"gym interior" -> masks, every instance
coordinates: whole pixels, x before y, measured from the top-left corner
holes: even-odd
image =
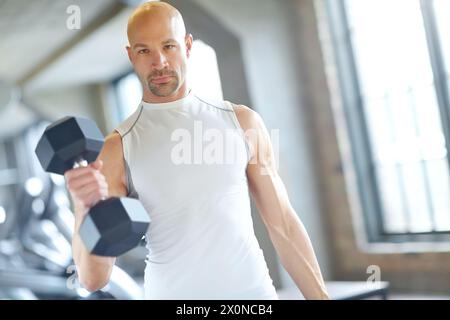
[[[276,151],[279,173],[285,184],[292,204],[310,236],[331,299],[450,299],[450,155],[450,37],[450,0],[171,0],[167,2],[179,9],[194,40],[188,80],[194,90],[204,95],[245,105],[258,112],[270,132]],[[0,299],[143,299],[144,266],[147,250],[143,242],[118,257],[109,283],[101,290],[91,293],[79,284],[72,254],[71,241],[74,223],[73,206],[63,175],[46,172],[36,154],[36,146],[50,123],[68,116],[83,117],[95,122],[104,137],[135,111],[142,97],[142,88],[126,54],[128,17],[143,0],[2,0],[0,7]],[[252,215],[255,232],[280,299],[298,300],[305,299],[281,264],[256,208],[252,202]]]

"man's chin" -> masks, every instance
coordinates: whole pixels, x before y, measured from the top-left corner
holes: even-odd
[[[175,92],[175,90],[165,90],[162,88],[155,89],[155,88],[150,89],[149,87],[150,92],[154,95],[160,97],[168,97],[174,94]]]
[[[156,84],[152,83],[152,84],[148,86],[149,91],[154,95],[160,97],[167,97],[172,95],[175,94],[175,93],[177,89],[173,87],[173,85],[172,81],[170,82],[160,84]]]

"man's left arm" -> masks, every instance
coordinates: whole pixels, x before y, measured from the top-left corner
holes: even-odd
[[[286,189],[278,173],[270,137],[262,119],[256,112],[245,106],[234,106],[237,117],[251,149],[251,158],[247,167],[247,175],[250,192],[269,234],[271,240],[283,265],[294,281],[306,299],[329,299],[321,272],[310,239],[304,226],[290,203]]]

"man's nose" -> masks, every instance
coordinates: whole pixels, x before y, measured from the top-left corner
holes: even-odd
[[[167,64],[167,60],[164,54],[163,53],[158,51],[159,52],[154,52],[153,56],[152,57],[151,64],[153,68],[160,69],[164,68]]]

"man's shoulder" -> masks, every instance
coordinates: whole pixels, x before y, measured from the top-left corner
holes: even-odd
[[[104,143],[101,154],[102,157],[109,159],[109,160],[114,162],[119,161],[121,161],[123,157],[122,144],[122,138],[120,134],[116,131],[113,131],[105,138]]]
[[[118,195],[122,195],[126,194],[126,190],[124,189],[126,184],[125,177],[125,168],[123,159],[122,138],[118,132],[114,131],[105,138],[103,147],[99,157],[104,163],[103,169],[103,173],[107,179],[109,185],[111,190],[112,194]]]
[[[231,104],[241,126],[244,130],[248,129],[257,128],[262,124],[262,119],[258,112],[245,105],[233,103],[231,101]]]
[[[107,144],[110,146],[114,147],[121,146],[122,142],[122,138],[118,131],[115,130],[106,136],[105,140],[105,144]]]
[[[256,112],[246,105],[238,104],[231,102],[233,109],[237,115],[245,117],[249,117],[254,116],[255,113],[256,115]]]
[[[122,161],[123,157],[122,144],[122,138],[117,131],[113,131],[107,136],[106,136],[101,153],[100,152],[100,157],[103,158],[113,165],[117,165],[117,163]]]

